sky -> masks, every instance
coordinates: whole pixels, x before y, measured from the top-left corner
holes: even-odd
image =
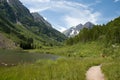
[[[20,0],[23,4],[24,5],[31,11],[29,12],[37,12],[45,18],[43,19],[45,19],[52,24],[53,27],[61,32],[63,31],[79,24],[84,24],[89,21],[95,24],[105,24],[110,21],[119,16],[120,16],[120,0]]]

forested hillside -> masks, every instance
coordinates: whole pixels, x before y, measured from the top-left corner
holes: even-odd
[[[97,41],[95,40],[100,41],[106,44],[111,44],[120,43],[120,17],[117,18],[111,21],[105,25],[95,25],[94,27],[89,29],[90,28],[85,28],[81,30],[79,34],[73,38],[68,39],[66,42],[67,44],[71,45],[75,44],[79,42],[84,42],[95,41]]]
[[[36,16],[40,19],[38,20],[36,20],[35,16],[31,14],[29,10],[18,0],[0,0],[0,30],[1,34],[5,34],[3,35],[10,39],[18,46],[19,46],[24,49],[41,48],[43,46],[49,46],[60,45],[62,41],[64,41],[66,39],[65,35],[61,33],[53,28],[52,29],[52,25],[48,22],[41,16],[40,18],[38,13],[39,16]]]

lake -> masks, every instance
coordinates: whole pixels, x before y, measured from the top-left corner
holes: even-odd
[[[46,54],[42,53],[44,54],[40,53],[30,53],[22,51],[18,51],[6,50],[0,50],[0,65],[16,65],[20,63],[33,63],[37,61],[38,60],[44,60],[42,59],[49,60],[55,60],[60,56],[50,54]]]

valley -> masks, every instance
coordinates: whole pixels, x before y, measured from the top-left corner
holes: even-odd
[[[18,63],[17,65],[9,66],[9,64],[6,66],[1,66],[0,69],[0,79],[5,80],[5,79],[14,80],[22,80],[20,79],[26,80],[26,79],[28,80],[30,79],[35,80],[33,79],[41,80],[45,79],[46,80],[59,80],[63,79],[67,80],[71,79],[72,80],[76,79],[77,80],[81,79],[83,80],[87,79],[85,75],[88,69],[92,66],[96,66],[102,64],[102,68],[101,66],[102,71],[105,76],[105,79],[112,80],[116,79],[115,80],[119,79],[119,71],[120,73],[119,65],[119,61],[120,59],[118,54],[116,55],[111,55],[107,56],[107,55],[104,57],[100,54],[104,52],[104,50],[103,45],[98,44],[100,43],[93,42],[91,43],[86,43],[85,45],[82,43],[74,45],[70,47],[68,46],[60,48],[61,47],[55,48],[55,47],[48,50],[49,49],[39,50],[26,50],[29,52],[21,52],[17,53],[13,51],[14,52],[3,51],[0,56],[3,61],[5,60],[5,61]],[[119,53],[120,48],[117,49],[115,49],[115,51],[113,54]],[[111,49],[110,48],[106,48],[105,51],[111,51]],[[57,58],[56,57],[56,56],[61,56]],[[81,45],[81,47],[78,46]],[[111,52],[107,53],[110,54],[110,53]],[[43,54],[46,53],[48,54]],[[53,56],[50,55],[52,54]],[[118,57],[113,57],[116,56]],[[11,58],[13,59],[10,59]],[[114,75],[116,76],[113,76]]]
[[[37,12],[33,12],[31,13],[28,8],[25,7],[20,1],[21,0],[0,0],[0,80],[92,80],[119,80],[120,78],[120,23],[120,18],[119,16],[110,21],[105,24],[100,25],[92,24],[94,23],[88,21],[84,24],[81,24],[81,23],[74,27],[72,27],[62,33],[57,30],[53,28],[52,24],[49,22],[41,15]],[[91,71],[93,72],[89,72],[89,70]],[[71,3],[67,4],[68,5]],[[93,76],[92,78],[90,77]]]

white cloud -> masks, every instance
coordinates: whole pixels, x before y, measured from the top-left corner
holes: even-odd
[[[62,26],[58,25],[56,25],[52,27],[61,32],[62,32],[66,30],[66,28]]]
[[[71,27],[74,26],[75,26],[80,23],[80,19],[78,18],[73,17],[69,16],[67,16],[64,18],[67,23],[67,25]],[[82,23],[82,22],[81,21],[81,23]]]
[[[62,15],[58,16],[58,19],[61,19],[62,22],[65,26],[66,27],[68,28],[72,26],[75,26],[81,23],[83,24],[88,21],[90,21],[95,24],[97,23],[99,18],[100,18],[101,14],[98,12],[93,12],[91,7],[90,9],[90,5],[87,5],[79,3],[73,1],[63,0],[29,0],[31,1],[27,0],[20,0],[25,3],[23,4],[28,4],[28,6],[27,6],[30,10],[32,12],[42,12],[48,10],[50,10],[54,12],[57,12]],[[62,31],[66,29],[66,28],[59,26],[55,27],[60,31]],[[99,3],[100,0],[96,0],[95,4]],[[54,25],[59,25],[56,23],[51,23]],[[53,16],[54,18],[54,15]]]
[[[46,17],[42,17],[46,20],[48,19]]]
[[[50,0],[21,0],[19,1],[26,2],[31,2],[32,3],[37,2],[41,3],[50,2]]]
[[[67,23],[67,26],[71,26],[69,27],[74,26],[75,26],[81,23],[84,24],[89,21],[95,24],[97,24],[97,22],[101,15],[99,12],[93,12],[89,10],[85,9],[86,10],[74,10],[76,9],[72,10],[75,12],[72,12],[68,15],[64,17],[64,19]]]
[[[29,12],[41,12],[49,9],[51,7],[40,8],[42,9],[38,8],[32,8],[32,6],[29,10],[31,11]]]
[[[103,1],[101,0],[96,0],[95,2],[87,4],[89,7],[96,5],[97,5]]]
[[[116,2],[120,1],[120,0],[114,0],[114,2]]]

